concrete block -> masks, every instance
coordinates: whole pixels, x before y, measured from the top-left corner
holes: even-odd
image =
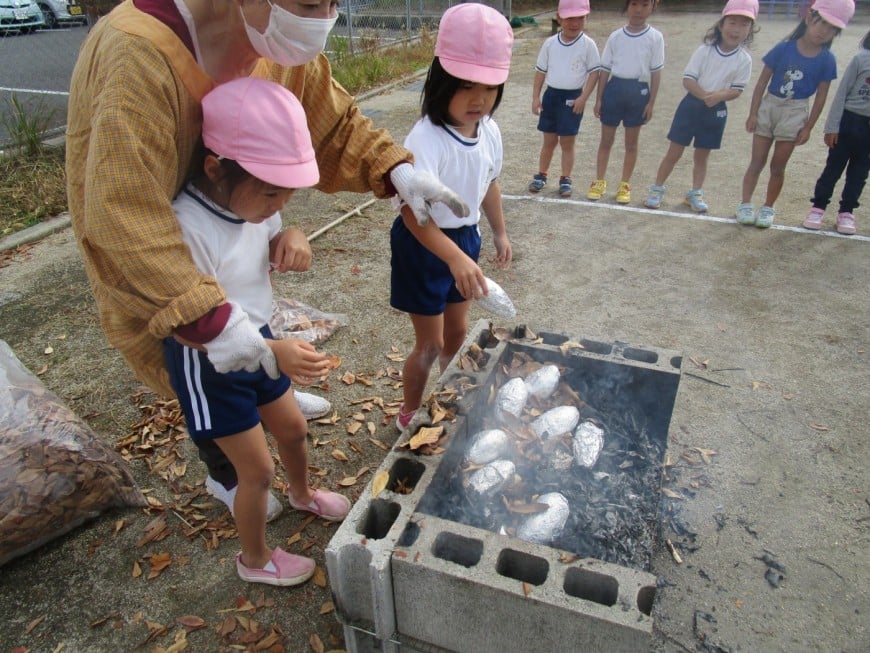
[[[560,551],[429,516],[416,520],[417,540],[406,546],[397,546],[391,558],[398,641],[403,641],[406,634],[439,650],[503,653],[507,651],[561,651],[568,650],[585,651],[634,652],[649,649],[653,624],[651,616],[657,578],[651,574],[592,559],[580,559],[566,564],[560,560]]]

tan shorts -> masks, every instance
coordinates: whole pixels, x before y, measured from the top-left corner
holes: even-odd
[[[809,103],[807,98],[797,100],[780,98],[767,93],[763,98],[758,113],[755,134],[764,137],[779,141],[794,141],[798,133],[806,123],[808,118],[808,107]]]

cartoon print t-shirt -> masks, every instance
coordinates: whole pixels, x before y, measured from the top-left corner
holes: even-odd
[[[836,59],[829,49],[822,49],[820,53],[813,57],[805,57],[798,50],[796,40],[788,40],[777,43],[763,58],[763,63],[773,71],[768,89],[768,93],[781,98],[798,100],[808,98],[814,94],[819,84],[836,79]]]

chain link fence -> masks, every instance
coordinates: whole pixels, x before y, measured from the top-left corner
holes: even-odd
[[[342,48],[352,55],[362,49],[363,41],[368,46],[373,43],[380,47],[385,47],[415,38],[422,28],[435,30],[444,11],[453,5],[460,3],[447,0],[345,0],[339,8],[338,20],[332,32],[332,38],[336,46]],[[511,19],[511,0],[490,0],[482,3],[495,8],[507,18]]]

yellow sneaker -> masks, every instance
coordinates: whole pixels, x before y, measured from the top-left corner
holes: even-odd
[[[606,190],[607,184],[605,180],[601,179],[596,179],[591,185],[586,196],[590,200],[600,200],[603,196]]]
[[[622,204],[627,204],[631,202],[630,186],[628,182],[622,181],[620,185],[616,195],[616,202]]]

